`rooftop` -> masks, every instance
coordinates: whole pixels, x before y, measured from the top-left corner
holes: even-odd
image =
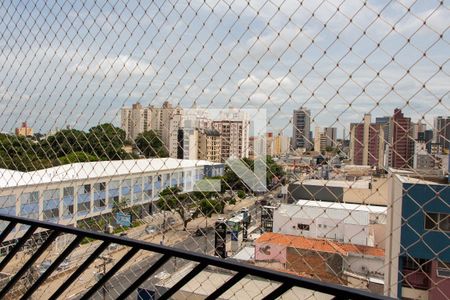
[[[311,179],[307,179],[309,180],[305,180],[297,182],[297,184],[308,185],[321,186],[334,187],[338,187],[356,189],[369,189],[369,187],[370,179],[364,180],[351,181],[343,180],[331,180]]]
[[[256,240],[256,243],[266,243],[280,245],[293,248],[307,250],[314,250],[320,252],[332,253],[347,256],[349,253],[354,254],[367,255],[380,257],[384,257],[384,250],[380,248],[365,246],[351,244],[339,243],[323,239],[318,239],[275,233],[268,232],[263,234],[261,237]]]
[[[4,188],[47,183],[60,182],[93,178],[108,177],[132,174],[145,173],[155,171],[162,171],[173,170],[179,168],[190,168],[208,165],[220,164],[202,160],[185,160],[170,158],[154,158],[152,159],[124,160],[110,161],[84,162],[63,165],[31,172],[23,172],[6,169],[0,169],[0,188]]]

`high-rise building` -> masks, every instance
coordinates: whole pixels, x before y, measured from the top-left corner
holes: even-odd
[[[301,106],[298,110],[294,110],[293,115],[293,128],[292,145],[293,149],[302,148],[306,150],[311,150],[313,145],[311,138],[310,127],[311,117],[311,113],[309,109],[302,107]]]
[[[290,148],[290,137],[288,136],[280,135],[276,135],[273,139],[273,145],[272,149],[273,153],[273,156],[279,156],[288,152]]]
[[[395,109],[394,114],[390,122],[390,131],[389,156],[389,166],[396,168],[408,168],[413,167],[413,162],[414,142],[411,123],[411,119],[403,116],[404,115],[400,109]]]
[[[431,153],[431,146],[433,138],[433,130],[429,129],[431,130],[426,130],[423,132],[419,132],[418,135],[418,139],[416,140],[424,142],[426,147],[426,151],[429,153]]]
[[[318,126],[316,126],[314,132],[314,151],[319,152],[321,152],[321,128]]]
[[[131,108],[121,108],[121,128],[125,131],[127,139],[134,140],[141,133],[151,130],[155,131],[160,138],[169,153],[171,157],[177,157],[178,130],[183,122],[183,110],[179,107],[173,107],[170,103],[165,101],[160,109],[153,106],[144,107],[138,102],[133,104]]]
[[[23,122],[21,125],[21,127],[15,129],[15,134],[18,136],[33,136],[33,129],[30,127],[28,127],[27,122]]]
[[[223,162],[229,158],[243,158],[248,157],[249,147],[249,129],[250,123],[246,114],[235,111],[223,113],[220,117],[220,120],[216,120],[212,122],[212,127],[219,132],[221,139],[221,154],[222,158],[221,161]]]
[[[214,129],[200,129],[198,136],[198,159],[203,160],[214,162],[221,162],[221,140],[219,131]]]
[[[376,166],[380,168],[384,167],[384,135],[385,129],[383,124],[371,123],[371,114],[365,114],[363,123],[353,123],[350,127],[350,157],[353,164],[360,165],[365,165]]]
[[[335,148],[337,144],[336,142],[337,140],[337,128],[333,127],[325,127],[324,132],[324,133],[326,140],[326,147],[331,147]]]
[[[384,135],[385,145],[389,143],[390,139],[390,129],[389,125],[392,117],[386,116],[382,117],[376,117],[375,122],[377,124],[379,124],[383,125],[384,131]]]
[[[450,116],[445,117],[441,116],[438,117],[434,119],[434,142],[438,143],[441,145],[442,149],[443,152],[448,153],[450,150]]]

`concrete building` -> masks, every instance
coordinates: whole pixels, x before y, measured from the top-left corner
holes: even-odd
[[[222,155],[221,154],[221,139],[219,131],[212,129],[202,129],[199,131],[198,154],[198,159],[205,160],[213,162],[221,162]]]
[[[178,186],[184,191],[192,191],[196,183],[205,176],[209,176],[223,172],[223,164],[212,163],[207,161],[179,160],[171,158],[149,159],[76,163],[49,168],[31,172],[21,172],[4,169],[0,169],[0,212],[2,213],[76,226],[78,221],[114,212],[114,203],[121,202],[130,207],[138,205],[144,208],[148,215],[155,210],[153,203],[158,199],[158,195],[161,190],[170,186]],[[17,238],[16,233],[11,233],[11,238]]]
[[[425,180],[414,178],[414,172],[401,171],[390,168],[389,188],[390,192],[388,215],[385,267],[385,294],[394,298],[417,299],[446,299],[450,293],[450,249],[448,245],[450,226],[450,208],[448,204],[450,197],[450,191],[447,179],[441,178],[435,178],[431,180]]]
[[[290,150],[290,137],[281,135],[277,135],[273,137],[272,155],[275,156],[280,156],[286,153]]]
[[[335,148],[337,145],[337,128],[333,127],[325,127],[324,132],[325,137],[326,141],[326,147],[330,147]]]
[[[219,120],[212,121],[212,127],[220,133],[221,141],[221,161],[223,162],[230,158],[243,158],[248,157],[249,147],[249,132],[250,122],[246,114],[237,111],[235,112],[228,112],[221,115]]]
[[[386,145],[389,143],[391,135],[389,126],[391,121],[391,117],[390,116],[386,116],[384,117],[376,117],[375,122],[377,124],[379,124],[383,126],[384,136],[384,144]]]
[[[414,169],[433,169],[437,164],[437,158],[433,155],[427,152],[427,145],[424,141],[416,140],[415,143],[414,149],[413,166]]]
[[[321,151],[321,128],[318,126],[316,126],[314,132],[314,151],[320,153]]]
[[[450,116],[445,117],[441,116],[435,118],[434,123],[434,142],[440,144],[444,153],[448,154],[450,150]]]
[[[149,107],[144,107],[138,102],[133,104],[131,108],[121,108],[121,128],[126,132],[126,138],[134,140],[139,134],[149,130],[152,128],[151,119],[152,121],[152,109]]]
[[[353,123],[350,127],[350,155],[351,163],[357,165],[366,165],[375,166],[379,168],[384,168],[384,158],[385,140],[384,136],[385,130],[382,124],[371,123],[371,114],[365,114],[363,123]]]
[[[30,127],[28,127],[27,122],[23,122],[21,125],[21,127],[15,129],[15,132],[16,136],[24,136],[26,137],[33,136],[33,129]]]
[[[341,243],[323,239],[319,239],[275,233],[264,233],[255,242],[255,265],[261,266],[279,270],[279,269],[294,273],[304,277],[311,277],[323,281],[360,288],[367,289],[375,293],[382,294],[384,285],[383,277],[384,273],[383,267],[384,263],[384,250],[380,248],[357,245],[346,243]]]
[[[138,102],[133,104],[131,108],[121,108],[121,127],[126,133],[127,140],[128,139],[134,140],[140,133],[151,130],[155,131],[161,139],[168,152],[171,157],[176,158],[177,154],[178,130],[181,126],[183,121],[183,110],[179,107],[173,107],[171,103],[165,101],[160,109],[153,106],[144,107]]]
[[[293,115],[293,128],[292,145],[292,149],[303,148],[308,151],[312,149],[313,143],[310,132],[311,115],[311,111],[309,109],[302,107],[298,108],[300,109],[294,110]]]
[[[282,204],[279,208],[274,211],[273,222],[273,232],[312,238],[322,238],[332,240],[339,242],[368,246],[379,246],[384,242],[385,234],[384,229],[386,222],[386,207],[378,206],[372,206],[352,204],[305,200],[300,200],[293,204]]]
[[[315,200],[335,202],[384,206],[387,205],[388,190],[386,180],[385,178],[375,178],[367,177],[367,179],[353,180],[323,180],[311,179],[295,182],[288,185],[288,203],[295,203],[299,200]]]
[[[389,166],[395,168],[413,168],[413,161],[414,141],[411,122],[411,119],[404,116],[404,115],[400,109],[395,109],[393,117],[391,118],[390,127],[389,159]]]

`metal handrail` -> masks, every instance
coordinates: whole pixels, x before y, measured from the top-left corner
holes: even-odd
[[[70,285],[77,277],[81,275],[108,246],[113,243],[131,248],[110,270],[99,282],[87,290],[82,299],[86,299],[93,294],[124,265],[140,250],[162,254],[162,257],[131,285],[120,297],[126,296],[133,292],[138,285],[151,277],[157,269],[155,266],[161,266],[173,257],[180,258],[199,263],[194,269],[178,283],[173,286],[178,289],[208,266],[213,266],[237,272],[231,284],[224,284],[212,293],[216,297],[225,292],[246,275],[254,276],[281,283],[275,290],[268,295],[268,299],[276,298],[293,287],[298,287],[316,291],[334,296],[340,299],[392,299],[387,297],[361,290],[335,284],[323,282],[313,279],[305,278],[290,274],[246,264],[228,259],[219,258],[172,247],[131,239],[126,237],[85,230],[58,224],[9,215],[0,214],[0,220],[11,222],[0,236],[0,244],[5,239],[9,231],[18,224],[22,224],[31,226],[24,235],[18,239],[17,245],[22,245],[38,227],[53,231],[49,238],[54,239],[58,235],[64,233],[76,236],[75,240],[67,247],[48,269],[24,294],[23,299],[30,297],[58,266],[79,244],[84,237],[102,241],[100,245],[74,272],[57,290],[49,299],[57,299]],[[41,250],[39,248],[31,258],[33,262],[24,264],[26,265],[19,271],[24,274],[32,264],[44,252],[45,248]],[[6,295],[15,283],[11,282],[0,291],[0,295]],[[172,289],[161,295],[160,299],[167,298],[176,291]],[[1,263],[0,272],[9,261],[7,255]],[[18,247],[14,247],[12,255],[16,254]],[[48,247],[50,242],[41,245],[41,247]]]

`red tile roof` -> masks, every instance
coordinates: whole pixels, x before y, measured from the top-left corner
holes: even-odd
[[[350,253],[355,253],[376,256],[384,256],[384,250],[380,248],[365,246],[350,244],[339,243],[324,239],[318,239],[299,236],[295,236],[277,233],[269,233],[271,232],[262,234],[256,241],[256,243],[262,243],[282,245],[293,248],[308,250],[314,250],[320,252],[335,253],[347,256]]]

